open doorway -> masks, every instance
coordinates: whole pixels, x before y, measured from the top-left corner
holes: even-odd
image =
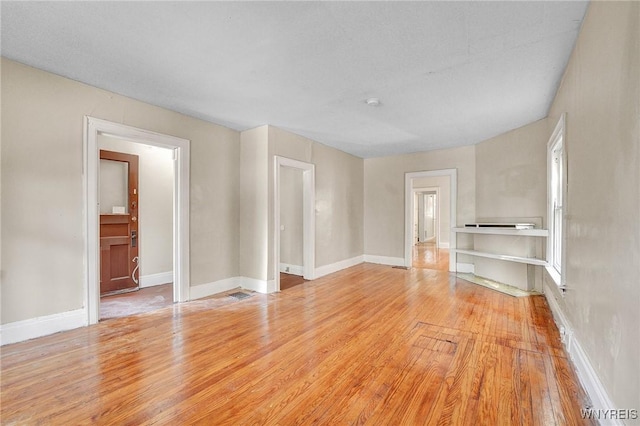
[[[455,266],[454,260],[455,238],[450,229],[456,225],[456,169],[451,169],[441,170],[406,173],[405,178],[405,266],[409,267],[433,269],[444,271],[453,271]]]
[[[285,290],[304,283],[303,271],[304,259],[303,220],[303,170],[298,168],[281,166],[279,187],[280,201],[280,261],[279,265],[280,281],[280,290]]]
[[[440,236],[440,217],[439,195],[440,187],[434,187],[421,189],[423,188],[414,189],[415,202],[414,211],[414,244],[423,243],[427,242],[432,243],[439,248]]]
[[[274,226],[273,267],[275,286],[275,290],[278,291],[301,284],[304,280],[314,279],[315,263],[315,168],[313,164],[290,159],[284,157],[274,156]]]
[[[158,309],[172,304],[174,291],[173,266],[173,221],[174,179],[173,153],[172,149],[138,143],[101,134],[97,137],[100,153],[99,184],[100,218],[100,320],[126,316]]]
[[[85,288],[87,324],[96,324],[100,318],[100,238],[99,227],[100,215],[99,186],[100,180],[99,139],[104,136],[119,140],[124,140],[138,144],[169,149],[172,157],[173,176],[172,219],[171,229],[172,233],[172,262],[173,283],[172,287],[173,301],[180,302],[189,300],[189,165],[190,148],[188,140],[165,135],[90,117],[85,117],[84,155],[86,236],[85,241],[85,259],[86,271]]]

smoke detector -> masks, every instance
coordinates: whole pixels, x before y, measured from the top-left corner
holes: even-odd
[[[365,101],[367,105],[374,107],[380,106],[380,102],[379,98],[372,97],[367,99]]]

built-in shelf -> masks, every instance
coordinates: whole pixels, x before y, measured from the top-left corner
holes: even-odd
[[[514,262],[529,264],[533,265],[546,266],[547,264],[546,260],[535,258],[522,257],[490,253],[473,250],[461,249],[455,249],[455,252],[459,254],[465,254],[473,256],[495,259]]]
[[[544,229],[525,229],[505,228],[489,227],[485,228],[463,227],[459,227],[455,228],[451,228],[453,232],[474,234],[505,235],[525,236],[542,237],[548,237],[548,230]]]
[[[463,227],[452,228],[454,238],[461,234],[483,235],[473,239],[474,248],[452,248],[456,258],[456,272],[459,272],[458,255],[466,255],[481,258],[485,258],[522,264],[526,264],[526,277],[523,278],[522,268],[503,268],[497,265],[490,265],[485,262],[475,262],[470,267],[465,264],[464,269],[470,269],[474,274],[479,272],[477,266],[480,265],[482,269],[479,274],[485,278],[496,279],[500,276],[516,287],[526,291],[532,290],[536,285],[530,281],[529,266],[547,266],[547,260],[536,257],[542,255],[542,243],[538,238],[546,238],[550,235],[547,229],[534,228],[535,224],[528,221],[516,221],[512,222],[487,222],[467,225]],[[503,240],[491,238],[491,236],[523,237],[510,242]],[[521,255],[501,254],[495,252],[501,252],[506,251],[518,250],[514,252]]]

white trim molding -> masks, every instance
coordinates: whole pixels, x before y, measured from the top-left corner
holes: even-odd
[[[241,287],[245,289],[265,294],[269,293],[269,289],[274,287],[275,280],[263,280],[247,277],[239,277],[240,279]],[[272,290],[272,292],[276,290]]]
[[[544,295],[547,300],[557,326],[560,332],[561,338],[577,373],[579,379],[590,399],[594,410],[613,410],[616,408],[599,378],[580,342],[576,336],[570,323],[560,307],[554,295],[554,292],[545,283],[544,288]],[[617,419],[599,419],[601,425],[624,425],[624,423]]]
[[[280,263],[280,167],[290,167],[302,170],[303,174],[303,271],[302,276],[309,281],[315,279],[315,210],[315,166],[316,165],[275,155],[274,159],[273,182],[274,186],[273,191],[273,260],[272,269],[274,278],[271,283],[266,283],[267,290],[271,289],[271,292],[280,290],[280,279],[279,275]],[[252,285],[257,284],[251,281]]]
[[[88,116],[84,116],[83,158],[83,175],[85,206],[84,212],[85,232],[85,274],[84,285],[87,321],[88,325],[98,323],[100,302],[99,279],[100,264],[99,247],[99,157],[98,135],[105,135],[133,142],[174,149],[174,201],[173,205],[174,235],[173,269],[174,273],[174,301],[181,302],[189,300],[189,246],[189,215],[190,141],[185,139],[153,132]]]
[[[295,265],[283,263],[280,263],[280,272],[299,276],[303,276],[304,274],[304,270],[302,265]]]
[[[71,311],[19,321],[0,325],[0,345],[15,343],[56,333],[82,327],[87,325],[87,315],[85,309],[80,309]]]
[[[237,288],[242,287],[242,281],[241,277],[233,277],[213,282],[192,286],[190,292],[191,300],[199,299]]]
[[[456,266],[456,272],[461,273],[466,273],[475,274],[475,265],[470,263],[457,263]]]
[[[373,255],[364,255],[364,261],[368,263],[380,264],[384,265],[395,266],[406,266],[404,258]]]
[[[330,264],[321,266],[315,269],[315,277],[317,278],[331,274],[339,271],[359,264],[364,262],[364,256],[360,255],[362,256],[358,256],[340,261]]]
[[[140,276],[140,282],[139,287],[144,288],[172,283],[173,283],[173,274],[172,270],[167,272],[144,275]]]
[[[562,113],[547,144],[547,221],[548,237],[546,243],[546,260],[548,265],[546,268],[550,276],[557,286],[564,290],[565,284],[565,274],[562,273],[562,265],[566,265],[566,237],[568,205],[568,192],[567,179],[568,164],[566,130],[566,113]],[[559,177],[561,186],[559,197],[561,201],[561,209],[562,217],[560,226],[560,269],[555,266],[554,256],[556,235],[558,232],[557,225],[554,225],[555,206],[553,204],[553,161],[554,151],[559,145],[562,153],[561,176]]]

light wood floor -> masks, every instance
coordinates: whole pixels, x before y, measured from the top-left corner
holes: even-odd
[[[280,287],[281,291],[283,291],[304,283],[307,282],[303,277],[291,274],[284,273],[280,273]]]
[[[432,269],[442,271],[449,271],[449,250],[436,247],[435,243],[418,243],[413,246],[412,261],[412,266],[415,268],[421,268]]]
[[[575,425],[586,424],[579,416],[585,398],[562,348],[545,299],[541,296],[516,298],[459,280],[447,273],[424,269],[403,270],[379,265],[364,264],[270,295],[254,294],[245,300],[219,297],[179,304],[156,311],[108,321],[93,326],[3,347],[1,357],[1,424],[282,424],[360,424],[383,425],[445,424],[456,425]]]

